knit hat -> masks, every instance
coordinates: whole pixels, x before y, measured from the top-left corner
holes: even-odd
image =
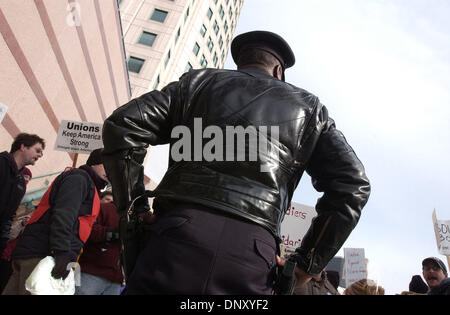
[[[350,285],[344,292],[344,295],[384,295],[385,291],[384,290],[381,286],[377,286],[377,285],[374,281],[366,279],[362,279]]]
[[[432,262],[438,265],[440,269],[442,269],[445,275],[446,273],[447,275],[447,270],[445,265],[439,258],[435,257],[428,257],[422,261],[422,266],[424,266],[429,263]]]
[[[97,149],[96,149],[91,152],[87,161],[86,164],[89,166],[101,164],[103,164],[102,157],[102,153],[103,149],[101,148]]]
[[[326,271],[326,275],[329,281],[334,287],[337,291],[339,285],[340,279],[339,272],[329,270],[331,271]]]
[[[420,275],[414,275],[411,280],[409,284],[409,291],[417,293],[427,293],[429,288],[428,287],[427,285],[421,277]]]

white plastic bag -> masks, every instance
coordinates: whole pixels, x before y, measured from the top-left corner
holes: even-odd
[[[71,269],[68,276],[64,279],[56,279],[52,277],[51,272],[55,264],[54,258],[52,256],[48,256],[41,260],[27,279],[25,283],[25,288],[33,295],[73,295],[75,292],[75,279],[73,270]]]

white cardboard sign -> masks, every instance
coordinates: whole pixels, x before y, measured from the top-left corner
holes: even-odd
[[[286,257],[293,253],[297,247],[299,247],[304,236],[308,230],[311,224],[312,219],[317,215],[315,208],[298,203],[292,202],[286,213],[283,221],[281,225],[281,235],[282,241],[281,245],[284,247],[285,251],[284,257]]]
[[[102,134],[102,130],[103,124],[62,120],[58,132],[57,138],[55,143],[54,150],[74,153],[89,154],[94,150],[103,147]]]
[[[363,248],[344,248],[344,268],[346,284],[346,287],[348,287],[353,283],[358,281],[362,279],[367,279],[367,269],[364,250]]]
[[[433,222],[436,238],[437,246],[440,254],[448,256],[450,256],[450,220],[437,220],[436,213],[435,209],[432,216]]]
[[[4,104],[0,102],[0,123],[1,123],[6,114],[6,113],[8,109],[8,107]]]

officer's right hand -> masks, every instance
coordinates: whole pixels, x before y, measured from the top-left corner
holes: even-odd
[[[298,287],[309,282],[312,278],[312,276],[308,274],[297,266],[295,268],[296,279],[297,277],[296,287]],[[282,266],[284,266],[286,261],[286,260],[276,255],[276,261],[277,265]]]

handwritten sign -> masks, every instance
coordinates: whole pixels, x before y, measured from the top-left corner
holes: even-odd
[[[344,248],[344,264],[345,280],[346,287],[350,286],[353,283],[358,281],[362,279],[367,279],[367,268],[365,260],[365,254],[363,248]]]
[[[285,258],[295,251],[296,248],[299,247],[304,236],[308,230],[311,224],[312,219],[317,215],[315,208],[304,205],[298,203],[292,202],[286,213],[283,221],[281,225],[281,230],[282,246],[284,250],[284,256]]]
[[[69,152],[74,153],[88,154],[94,150],[103,147],[102,136],[102,130],[103,124],[62,120],[59,128],[54,150]]]
[[[448,256],[450,255],[450,220],[437,220],[436,214],[436,210],[434,210],[432,216],[437,245],[440,254]]]
[[[8,109],[8,107],[2,103],[0,101],[0,123],[1,123],[4,117],[5,116]]]

